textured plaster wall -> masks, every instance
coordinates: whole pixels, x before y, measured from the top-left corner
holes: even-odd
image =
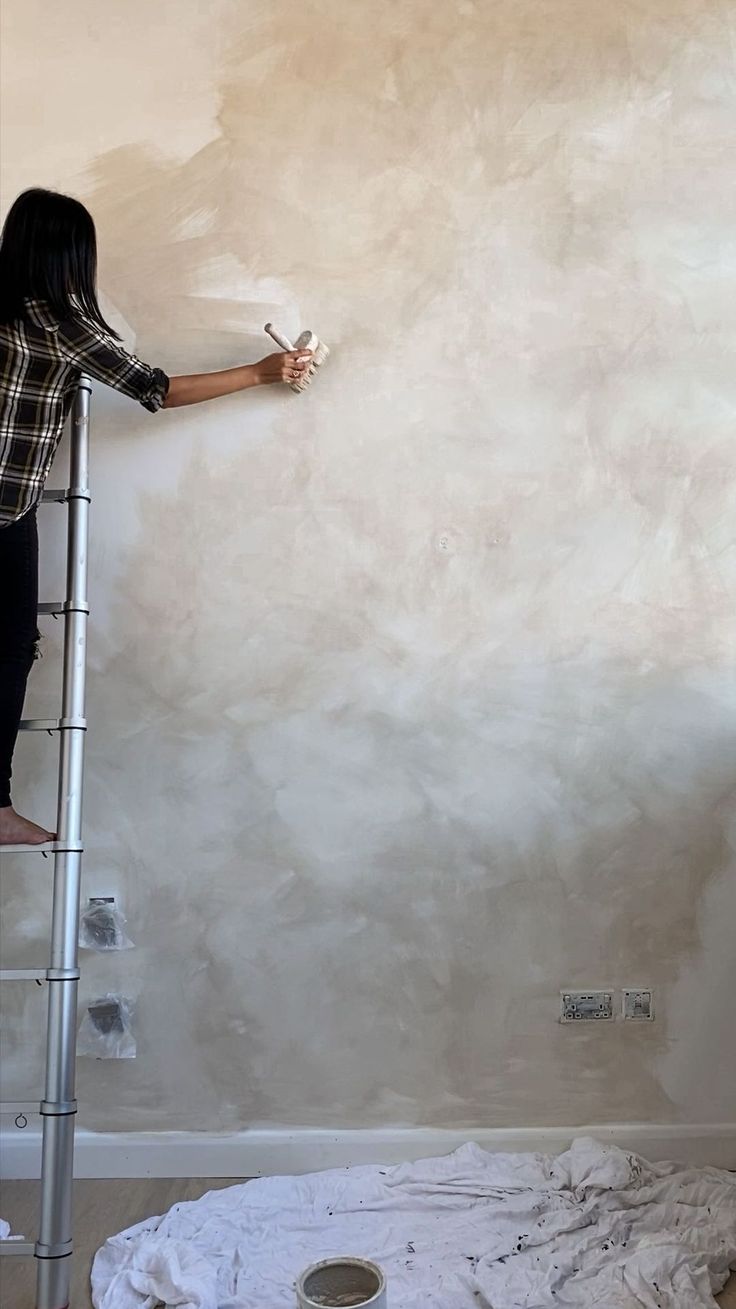
[[[734,284],[736,222],[734,8],[721,0],[456,0],[255,2],[6,0],[3,10],[3,202],[36,182],[76,192],[97,216],[104,295],[146,359],[175,371],[230,365],[265,353],[262,322],[317,328],[335,348],[331,363],[307,398],[273,391],[152,417],[108,393],[96,395],[86,891],[122,897],[137,951],[86,963],[83,996],[118,987],[139,999],[137,1062],[81,1065],[82,1121],[87,1127],[229,1129],[261,1122],[336,1126],[570,1124],[613,1120],[720,1121],[736,1118],[736,1043],[733,1038],[736,647]],[[632,983],[657,987],[658,1023],[572,1030],[555,1023],[561,986]],[[41,956],[49,869],[4,857],[5,957]],[[22,743],[17,800],[47,821],[53,792],[45,740]],[[19,1033],[40,1002],[8,1000],[8,1071],[15,1090],[27,1079]],[[29,706],[40,714],[54,705],[56,641],[51,632]],[[45,588],[58,590],[60,523],[45,511]]]

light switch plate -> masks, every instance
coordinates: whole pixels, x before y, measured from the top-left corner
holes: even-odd
[[[622,992],[622,1015],[625,1020],[640,1021],[654,1021],[654,1011],[653,994],[651,988],[624,988]]]

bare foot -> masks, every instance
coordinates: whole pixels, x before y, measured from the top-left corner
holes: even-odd
[[[15,844],[26,844],[35,845],[55,841],[55,835],[17,814],[12,806],[0,807],[0,846]]]

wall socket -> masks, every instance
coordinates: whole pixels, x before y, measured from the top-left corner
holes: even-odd
[[[560,1022],[565,1023],[584,1021],[613,1021],[615,1017],[614,1010],[614,991],[606,989],[581,991],[567,990],[561,992],[561,1003]],[[654,1004],[652,988],[630,987],[622,989],[621,1017],[627,1021],[641,1021],[650,1022],[654,1020]]]
[[[561,991],[561,1009],[560,1022],[567,1023],[581,1021],[612,1021],[614,1017],[613,1004],[613,990],[592,990],[588,991]]]
[[[624,988],[622,992],[622,1016],[624,1020],[643,1021],[653,1021],[654,1015],[653,995],[650,988]]]

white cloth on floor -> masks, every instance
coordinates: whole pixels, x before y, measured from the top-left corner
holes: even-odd
[[[389,1309],[680,1309],[712,1309],[736,1259],[736,1176],[718,1169],[648,1163],[631,1153],[581,1137],[562,1155],[487,1153],[471,1143],[447,1156],[396,1166],[363,1166],[294,1177],[271,1177],[216,1191],[135,1226],[109,1240],[96,1256],[91,1274],[95,1309],[152,1309],[160,1303],[180,1309],[295,1309],[295,1278],[312,1262],[341,1255],[358,1255],[378,1262],[388,1278]]]
[[[10,1227],[9,1223],[4,1220],[0,1219],[0,1239],[5,1239],[9,1236],[10,1232]]]

